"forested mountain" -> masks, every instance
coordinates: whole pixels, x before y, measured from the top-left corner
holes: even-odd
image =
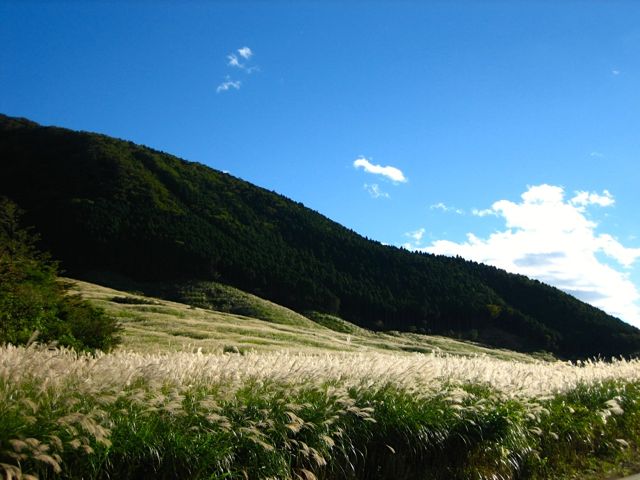
[[[28,120],[0,116],[0,193],[26,209],[25,219],[42,234],[43,246],[59,259],[69,275],[81,276],[91,271],[109,271],[144,281],[215,280],[229,284],[299,311],[311,310],[334,314],[367,328],[446,334],[525,351],[546,350],[566,358],[638,354],[640,350],[640,331],[546,284],[463,259],[415,253],[369,240],[296,202],[201,164],[184,161],[169,154],[102,135],[41,126]]]

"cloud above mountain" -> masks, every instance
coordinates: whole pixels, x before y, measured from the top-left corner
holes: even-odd
[[[254,53],[250,47],[244,46],[232,52],[227,55],[227,67],[244,71],[248,75],[260,70],[258,66],[249,64]],[[217,85],[216,89],[216,93],[226,92],[233,89],[236,90],[240,90],[242,84],[241,80],[234,79],[230,75],[226,75],[224,81]]]
[[[378,184],[374,183],[375,184],[364,184],[364,189],[369,193],[372,198],[390,198],[390,195],[386,192],[382,191]]]
[[[520,201],[500,200],[492,204],[490,208],[476,211],[479,217],[489,216],[503,220],[505,228],[494,232],[484,239],[468,232],[466,241],[437,240],[427,246],[413,245],[414,249],[432,253],[452,256],[459,255],[468,259],[496,266],[511,272],[523,274],[555,286],[636,326],[640,326],[640,291],[630,278],[631,269],[640,256],[640,248],[628,248],[611,234],[598,232],[598,224],[589,217],[589,208],[610,208],[616,203],[613,195],[605,189],[602,193],[582,191],[576,192],[568,199],[563,187],[544,184],[530,187],[521,195]]]
[[[392,166],[383,166],[374,164],[364,157],[358,157],[353,163],[354,168],[358,169],[360,168],[368,173],[384,177],[396,183],[406,183],[408,180],[404,174],[399,168]]]

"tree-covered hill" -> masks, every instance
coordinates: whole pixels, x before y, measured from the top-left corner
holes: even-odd
[[[27,120],[0,116],[0,192],[26,209],[26,221],[42,233],[43,244],[61,263],[67,274],[81,276],[91,271],[110,271],[142,281],[218,280],[299,311],[312,310],[336,315],[362,326],[375,329],[412,331],[459,336],[523,351],[546,350],[567,358],[591,356],[632,355],[640,352],[640,331],[552,287],[530,279],[462,259],[415,253],[381,244],[365,238],[294,201],[198,163],[192,163],[152,149],[102,135],[41,126]]]

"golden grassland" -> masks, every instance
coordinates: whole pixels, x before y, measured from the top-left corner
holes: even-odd
[[[0,401],[2,417],[0,463],[7,477],[25,474],[48,477],[52,474],[98,478],[115,475],[126,478],[139,478],[130,465],[169,479],[180,465],[180,478],[368,478],[375,470],[385,478],[450,478],[546,478],[548,467],[557,475],[565,463],[557,456],[571,453],[572,461],[581,461],[580,454],[607,452],[610,457],[622,458],[637,445],[640,408],[640,361],[565,363],[507,361],[486,356],[465,357],[442,354],[398,354],[378,352],[328,353],[255,352],[246,354],[154,353],[120,352],[92,355],[62,349],[10,347],[0,349]],[[419,476],[420,468],[432,469],[428,476]]]
[[[342,321],[349,328],[349,333],[338,332],[322,326],[295,312],[257,297],[245,294],[249,301],[255,302],[263,310],[272,309],[278,311],[271,317],[283,319],[280,323],[270,322],[250,317],[193,307],[183,304],[120,291],[86,282],[73,280],[74,291],[103,308],[111,315],[119,319],[124,328],[122,349],[140,352],[165,352],[200,351],[206,353],[229,351],[264,351],[285,350],[300,352],[318,351],[361,352],[413,352],[424,353],[437,352],[464,355],[484,354],[500,358],[527,361],[531,360],[530,356],[506,350],[492,349],[469,342],[459,341],[445,337],[396,332],[372,332]],[[133,303],[119,303],[123,297]]]
[[[150,478],[255,479],[536,479],[604,478],[636,469],[640,440],[640,360],[569,362],[549,361],[449,339],[408,334],[372,333],[353,326],[346,335],[280,310],[273,318],[289,317],[282,324],[200,309],[76,281],[76,290],[123,321],[125,343],[113,353],[83,354],[50,346],[0,347],[0,478]]]

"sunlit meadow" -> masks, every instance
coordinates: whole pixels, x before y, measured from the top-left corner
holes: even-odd
[[[0,468],[6,478],[432,478],[453,479],[569,478],[575,468],[589,467],[588,458],[624,459],[630,456],[638,444],[640,428],[640,361],[588,362],[583,363],[506,361],[484,356],[459,357],[441,354],[386,354],[382,353],[310,354],[281,352],[237,354],[168,353],[144,354],[122,351],[110,354],[87,355],[61,349],[4,346],[0,351]]]

